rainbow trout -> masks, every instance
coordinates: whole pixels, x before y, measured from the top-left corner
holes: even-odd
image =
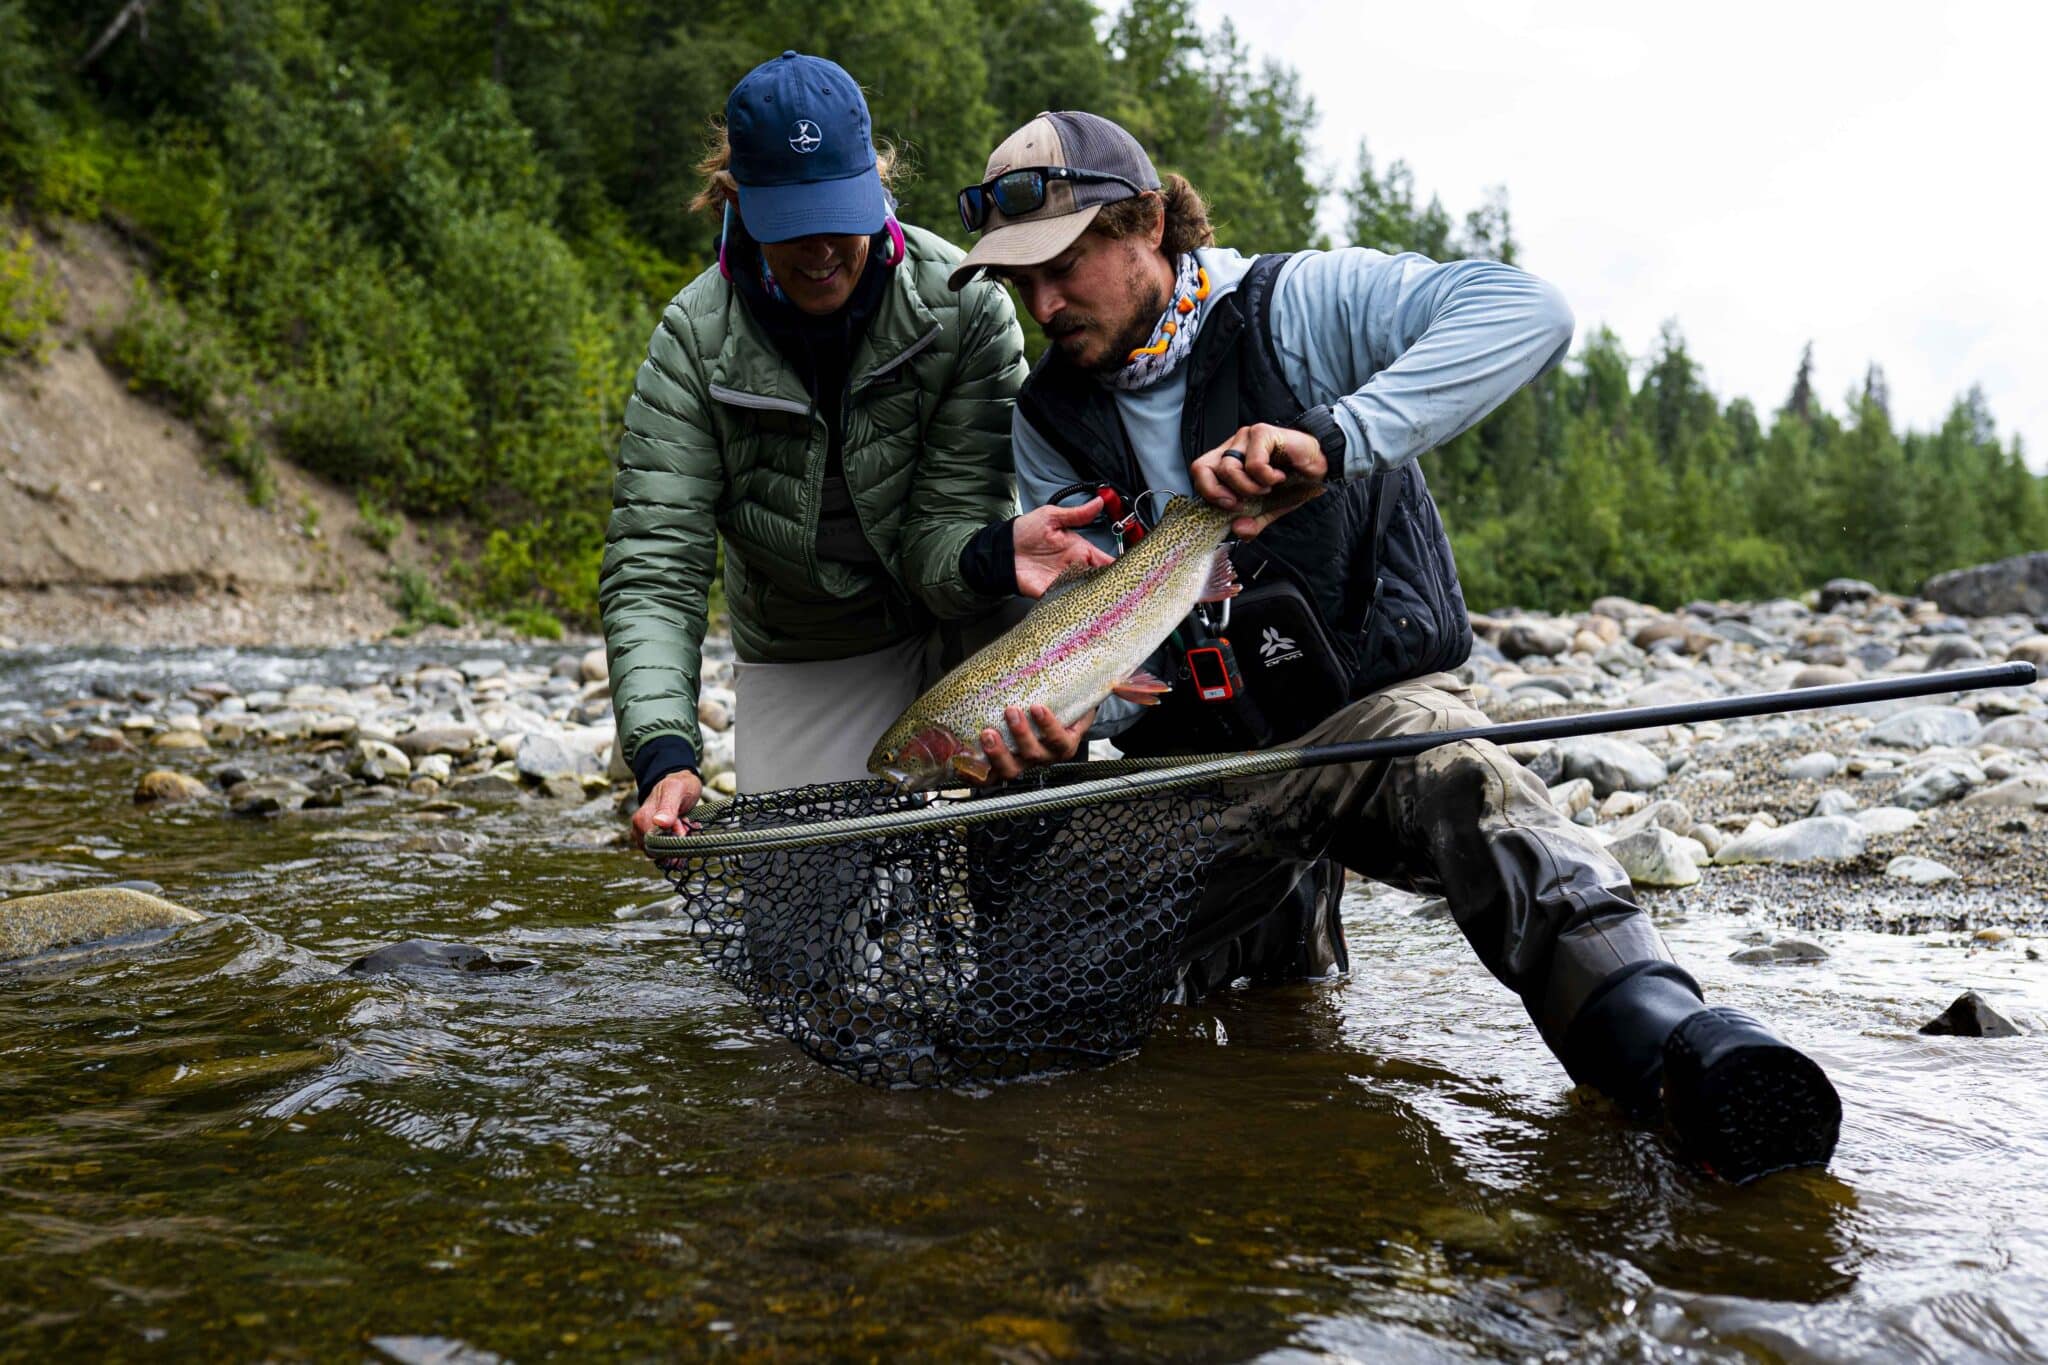
[[[1065,725],[1073,724],[1111,694],[1154,706],[1171,685],[1142,670],[1142,665],[1199,602],[1225,599],[1237,591],[1223,543],[1234,518],[1258,513],[1255,499],[1230,512],[1184,496],[1174,496],[1154,529],[1112,564],[1063,574],[1022,621],[950,672],[910,706],[879,740],[868,760],[869,770],[908,791],[927,790],[989,775],[978,737],[985,728],[1008,736],[1005,708],[1043,703]]]

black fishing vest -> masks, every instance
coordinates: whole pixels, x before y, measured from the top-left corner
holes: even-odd
[[[1275,572],[1291,580],[1308,599],[1349,682],[1352,699],[1420,675],[1455,668],[1469,656],[1473,637],[1448,538],[1419,466],[1414,464],[1340,483],[1231,550],[1237,578],[1249,588]],[[1271,311],[1274,284],[1287,255],[1257,256],[1235,291],[1211,301],[1188,360],[1181,435],[1182,456],[1189,464],[1248,424],[1288,425],[1307,408],[1284,378],[1274,344]],[[1078,479],[1108,483],[1130,496],[1145,491],[1142,475],[1111,390],[1064,360],[1054,347],[1036,365],[1019,398],[1019,410],[1035,431],[1074,468]],[[1152,753],[1226,747],[1202,714],[1206,705],[1178,686],[1170,697],[1116,741],[1128,753]],[[1302,716],[1281,738],[1302,734],[1343,703],[1341,697],[1322,714]]]

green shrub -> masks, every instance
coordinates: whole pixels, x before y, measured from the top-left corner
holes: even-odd
[[[427,625],[458,627],[464,622],[461,614],[452,606],[440,599],[427,575],[416,567],[400,565],[394,568],[389,575],[396,589],[390,605],[404,618],[404,625],[393,634],[409,634]]]
[[[564,637],[564,626],[554,615],[539,607],[516,607],[500,613],[498,617],[499,621],[519,634],[534,638],[558,640]]]
[[[388,553],[402,530],[402,524],[396,516],[381,509],[372,499],[368,491],[364,490],[358,494],[359,523],[355,532],[363,541],[381,553]]]
[[[32,232],[21,227],[10,240],[0,236],[0,358],[26,358],[39,364],[48,355],[50,327],[63,316],[68,294],[39,256]]]

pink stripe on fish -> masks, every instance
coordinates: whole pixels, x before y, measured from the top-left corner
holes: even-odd
[[[1181,560],[1175,559],[1152,569],[1107,611],[1043,656],[1027,661],[1017,669],[983,689],[981,696],[985,698],[1017,694],[1023,684],[1077,652],[1084,650],[1125,623],[1159,584],[1181,566]]]

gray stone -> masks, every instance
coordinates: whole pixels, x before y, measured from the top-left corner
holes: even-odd
[[[1696,822],[1689,808],[1682,802],[1666,799],[1652,802],[1619,822],[1614,828],[1612,837],[1617,840],[1660,827],[1674,834],[1686,835]]]
[[[1862,854],[1867,833],[1855,820],[1842,816],[1810,817],[1779,828],[1751,828],[1727,843],[1713,859],[1717,865],[1753,863],[1795,864],[1819,861],[1846,861]]]
[[[1980,771],[1960,764],[1940,763],[1924,771],[1901,786],[1892,797],[1893,804],[1911,810],[1925,810],[1960,798],[1983,779]]]
[[[1723,619],[1713,623],[1709,628],[1712,633],[1733,643],[1761,648],[1773,648],[1783,644],[1777,638],[1744,623]]]
[[[1844,666],[1825,664],[1813,664],[1801,670],[1792,678],[1791,685],[1795,688],[1804,688],[1852,683],[1858,680],[1858,675],[1852,670]]]
[[[1506,623],[1495,643],[1509,659],[1519,659],[1533,656],[1552,657],[1568,652],[1571,644],[1570,636],[1561,630],[1540,622],[1524,620],[1516,620]]]
[[[1885,869],[1885,875],[1890,878],[1906,881],[1915,885],[1926,886],[1957,879],[1959,874],[1947,866],[1931,859],[1913,855],[1905,855],[1891,859]]]
[[[301,808],[314,794],[310,788],[292,779],[276,777],[254,779],[238,783],[228,789],[227,795],[232,813],[241,816],[262,816]]]
[[[1990,787],[1974,792],[1963,798],[1962,805],[1966,807],[2027,808],[2048,808],[2048,772],[2034,771],[2009,778]]]
[[[1993,745],[2014,749],[2048,751],[2048,722],[2035,715],[2008,715],[1987,724],[1977,737],[1978,744]]]
[[[1551,802],[1568,818],[1575,818],[1582,812],[1592,810],[1596,797],[1592,783],[1584,779],[1573,779],[1551,787],[1549,791]]]
[[[1946,637],[1938,641],[1933,649],[1929,652],[1926,667],[1928,672],[1986,658],[1986,652],[1983,647],[1967,635]]]
[[[699,700],[697,711],[699,722],[703,728],[720,733],[729,728],[732,722],[731,712],[723,702],[708,697]],[[604,709],[609,709],[608,701]]]
[[[1919,750],[1939,745],[1953,747],[1971,744],[1977,739],[1983,725],[1973,712],[1957,706],[1917,706],[1893,715],[1879,722],[1865,737],[1868,742],[1881,745]]]
[[[2016,614],[2032,617],[2048,616],[2048,551],[2041,551],[1934,576],[1923,585],[1919,595],[1936,603],[1944,611],[1956,615],[1977,617]]]
[[[608,667],[604,647],[590,649],[583,657],[580,666],[580,676],[586,683],[608,678]]]
[[[575,774],[579,769],[578,756],[562,740],[547,734],[529,733],[519,738],[513,761],[520,776],[539,781],[560,774]]]
[[[1836,789],[1822,791],[1807,814],[1814,816],[1835,816],[1852,814],[1859,809],[1861,802],[1850,793]]]
[[[1840,768],[1840,761],[1834,754],[1827,752],[1814,752],[1786,762],[1781,769],[1785,776],[1798,780],[1823,780],[1836,774]]]
[[[1925,1024],[1918,1030],[1921,1034],[1995,1038],[2020,1036],[2024,1031],[1975,991],[1966,991],[1939,1016]]]
[[[1642,744],[1610,736],[1587,736],[1560,741],[1563,759],[1563,773],[1566,779],[1583,778],[1591,782],[1597,796],[1604,797],[1618,791],[1643,791],[1660,785],[1668,775],[1664,760]]]
[[[2039,671],[2048,672],[2048,635],[2037,635],[2017,641],[2008,650],[2006,656],[2007,661],[2031,663]]]
[[[433,753],[421,757],[414,766],[415,775],[445,785],[451,780],[453,760],[447,754]]]
[[[1676,888],[1697,884],[1701,875],[1688,841],[1660,826],[1644,829],[1617,840],[1608,849],[1637,886]]]
[[[1767,944],[1744,949],[1730,955],[1732,961],[1748,964],[1764,964],[1786,962],[1808,962],[1825,960],[1831,955],[1825,947],[1811,940],[1787,936]]]
[[[449,725],[419,728],[398,736],[394,743],[408,758],[417,759],[429,754],[443,754],[453,757],[465,757],[484,736],[476,727],[465,725]]]
[[[1876,597],[1880,590],[1872,583],[1851,578],[1836,578],[1827,581],[1820,587],[1818,604],[1821,611],[1831,611],[1840,606],[1866,602]]]
[[[412,765],[406,754],[394,745],[371,739],[359,739],[347,768],[350,774],[371,783],[402,782],[411,775]]]
[[[14,959],[81,943],[101,941],[154,930],[171,929],[203,921],[203,916],[175,903],[132,888],[88,887],[26,896],[0,902],[0,960]]]
[[[515,797],[521,793],[521,788],[517,780],[495,769],[486,772],[458,778],[451,784],[452,792],[466,798]]]
[[[507,672],[507,663],[501,658],[483,657],[462,661],[458,666],[464,677],[473,683],[501,677]]]
[[[1911,810],[1896,806],[1880,806],[1857,812],[1853,817],[1868,834],[1875,836],[1888,836],[1898,834],[1917,827],[1921,822],[1919,816]]]

